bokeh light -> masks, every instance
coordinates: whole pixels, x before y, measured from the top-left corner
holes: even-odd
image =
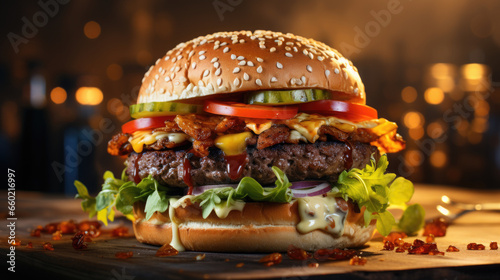
[[[97,105],[101,103],[103,99],[103,94],[102,92],[99,88],[95,87],[80,87],[76,92],[75,96],[78,103],[79,103],[83,105]]]
[[[444,99],[444,94],[443,90],[437,87],[429,87],[424,93],[424,99],[425,99],[427,103],[435,105],[440,104]]]
[[[423,116],[421,113],[413,111],[410,111],[405,114],[403,118],[403,123],[404,121],[405,126],[411,129],[417,128],[423,126],[423,125],[425,121]]]
[[[447,156],[445,152],[441,150],[437,150],[433,152],[430,157],[430,161],[431,165],[437,168],[441,168],[445,166],[447,163]]]
[[[412,103],[416,100],[417,96],[417,91],[414,87],[410,86],[408,86],[404,88],[403,89],[401,92],[401,97],[404,102],[408,103]]]
[[[61,87],[56,87],[50,91],[50,98],[53,103],[57,104],[61,104],[65,102],[67,98],[67,94],[66,90]]]
[[[95,39],[99,37],[101,33],[101,29],[100,24],[94,21],[88,21],[84,26],[84,33],[87,38],[91,39]]]

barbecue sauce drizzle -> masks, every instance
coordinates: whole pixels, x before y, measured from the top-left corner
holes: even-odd
[[[227,169],[228,175],[231,180],[237,180],[242,177],[241,176],[243,172],[244,168],[246,164],[247,153],[245,151],[244,153],[236,155],[230,155],[232,156],[225,155],[224,157],[227,165]]]
[[[186,158],[188,157],[184,158],[183,167],[183,172],[182,176],[185,183],[188,187],[188,190],[187,195],[192,195],[193,189],[194,188],[191,175],[191,171],[192,167],[190,162],[188,158]]]
[[[344,166],[345,170],[350,170],[353,164],[353,149],[352,145],[349,141],[345,141],[346,150],[345,150],[343,155],[344,161]]]
[[[140,175],[139,174],[139,160],[141,159],[142,155],[142,153],[138,153],[137,156],[135,163],[135,167],[133,175],[134,182],[137,184],[140,183],[141,179]]]

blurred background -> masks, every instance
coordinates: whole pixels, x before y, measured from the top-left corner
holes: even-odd
[[[378,109],[380,116],[398,122],[400,134],[407,140],[407,150],[391,156],[389,169],[418,183],[454,185],[465,188],[500,188],[500,75],[500,1],[431,0],[321,1],[210,0],[206,1],[117,0],[99,1],[42,0],[38,1],[3,1],[1,10],[0,81],[0,152],[2,169],[15,169],[18,178],[17,189],[74,195],[73,180],[78,179],[85,183],[91,192],[96,192],[102,182],[102,174],[106,169],[121,174],[124,159],[107,155],[107,142],[129,118],[128,106],[135,102],[142,77],[152,63],[179,43],[198,36],[219,31],[262,29],[293,33],[321,41],[337,49],[355,63],[365,84],[368,104]]]

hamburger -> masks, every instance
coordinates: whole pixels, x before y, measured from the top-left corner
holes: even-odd
[[[181,43],[157,60],[144,76],[136,104],[130,106],[131,120],[108,142],[108,154],[126,157],[124,169],[120,178],[106,171],[102,191],[92,198],[82,183],[75,182],[83,209],[107,224],[118,210],[132,220],[135,236],[140,242],[157,245],[169,244],[179,250],[238,252],[261,252],[284,251],[291,245],[305,249],[360,247],[371,238],[375,230],[386,236],[395,226],[412,233],[423,224],[422,208],[417,205],[407,206],[414,191],[411,182],[386,171],[388,163],[386,154],[401,151],[405,145],[395,123],[379,117],[375,109],[366,105],[365,89],[357,70],[351,62],[334,49],[320,42],[291,34],[267,31],[218,32]],[[404,210],[400,220],[395,219],[389,208],[399,208]]]

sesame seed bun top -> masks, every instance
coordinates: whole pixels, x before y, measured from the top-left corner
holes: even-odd
[[[142,81],[137,103],[183,100],[211,95],[257,90],[313,88],[329,90],[335,92],[334,99],[352,101],[350,102],[365,104],[366,98],[364,87],[356,67],[336,50],[320,42],[291,34],[259,30],[257,31],[221,32],[199,37],[178,45],[155,63],[147,72]]]

